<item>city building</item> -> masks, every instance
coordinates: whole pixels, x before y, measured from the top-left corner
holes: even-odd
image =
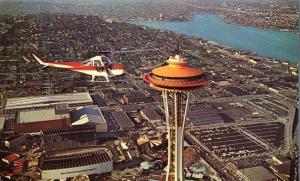
[[[41,174],[41,179],[45,180],[54,179],[63,179],[70,178],[78,176],[82,174],[88,175],[108,173],[113,170],[113,164],[111,154],[108,149],[98,148],[86,148],[82,149],[76,149],[65,151],[60,151],[52,153],[47,153],[41,156],[39,160],[39,167]]]
[[[134,128],[134,124],[133,123],[124,111],[114,111],[113,110],[112,115],[116,121],[118,125],[121,130],[130,130]]]
[[[137,91],[132,91],[128,92],[126,95],[125,93],[122,99],[125,102],[123,103],[129,104],[140,103],[144,103],[146,99],[145,95],[141,92]]]
[[[206,85],[210,84],[211,81],[207,75],[202,70],[190,67],[188,65],[187,61],[178,55],[174,57],[170,57],[167,61],[167,65],[159,67],[154,69],[149,73],[145,74],[144,80],[149,83],[151,88],[162,92],[163,101],[164,105],[165,113],[168,129],[168,160],[166,180],[174,180],[179,181],[184,180],[184,170],[183,151],[184,131],[186,116],[189,100],[189,92],[200,88]],[[188,93],[187,94],[186,102],[184,104],[184,93]]]
[[[142,109],[141,111],[141,115],[148,121],[152,122],[161,121],[162,119],[161,117],[154,109],[150,108],[145,108],[147,109]]]

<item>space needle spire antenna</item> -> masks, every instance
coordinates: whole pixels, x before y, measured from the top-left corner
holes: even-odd
[[[162,94],[168,133],[168,163],[167,168],[166,181],[180,181],[184,180],[183,148],[184,134],[184,130],[186,121],[186,117],[187,113],[190,94],[191,91],[199,89],[206,85],[210,84],[211,80],[209,76],[201,70],[197,68],[190,67],[187,61],[179,55],[175,55],[174,57],[171,57],[166,61],[167,65],[155,68],[151,72],[144,75],[144,81],[148,82],[151,88],[162,92]]]

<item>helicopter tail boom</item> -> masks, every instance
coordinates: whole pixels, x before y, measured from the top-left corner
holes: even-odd
[[[33,56],[41,65],[48,66],[49,64],[44,62],[38,57],[36,55],[32,54]]]

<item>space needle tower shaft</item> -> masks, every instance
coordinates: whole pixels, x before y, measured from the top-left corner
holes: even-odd
[[[189,67],[185,59],[181,58],[178,54],[174,57],[170,57],[167,61],[167,65],[153,69],[152,71],[144,76],[144,80],[149,83],[152,88],[162,92],[166,120],[167,124],[168,136],[168,163],[167,168],[166,181],[180,181],[184,180],[184,168],[183,151],[184,131],[188,106],[189,99],[191,91],[198,89],[204,86],[209,84],[211,81],[206,73],[199,69],[195,68]]]
[[[184,98],[183,94],[175,92],[173,93],[163,92],[162,94],[164,105],[167,124],[168,134],[168,163],[167,180],[180,180],[184,177],[183,172],[183,143],[185,122],[186,118],[186,114],[188,106],[189,93],[188,92],[185,107],[183,102]],[[174,177],[176,179],[170,179]]]

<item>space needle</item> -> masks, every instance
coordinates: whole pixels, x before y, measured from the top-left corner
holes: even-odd
[[[151,72],[144,75],[144,80],[149,83],[151,88],[162,92],[162,94],[168,133],[168,163],[167,168],[166,181],[180,181],[184,180],[183,148],[184,134],[184,128],[185,126],[189,100],[191,91],[198,89],[206,85],[210,84],[211,80],[208,75],[201,70],[197,68],[190,67],[185,59],[177,55],[175,57],[171,57],[166,61],[167,65],[161,66],[154,69]]]

